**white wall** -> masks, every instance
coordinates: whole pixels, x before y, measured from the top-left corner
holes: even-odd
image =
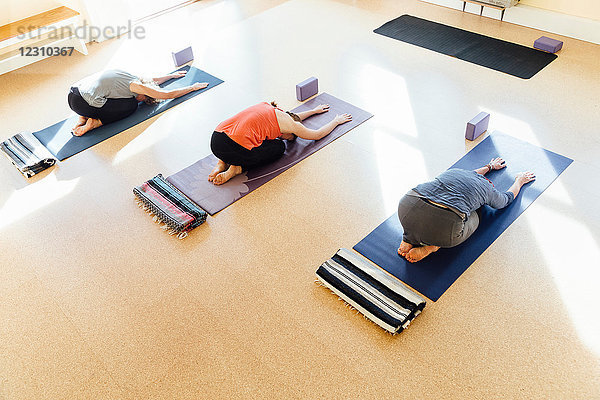
[[[2,25],[64,5],[80,12],[83,18],[87,20],[87,14],[80,0],[2,0],[2,11],[0,14],[0,25]],[[527,5],[571,15],[600,21],[600,0],[521,0],[521,4]],[[103,0],[93,0],[101,2]]]
[[[569,15],[596,20],[596,21],[600,21],[600,0],[521,0],[520,4],[536,7]]]

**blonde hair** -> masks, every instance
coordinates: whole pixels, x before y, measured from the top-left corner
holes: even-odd
[[[159,90],[161,89],[159,85],[151,78],[140,78],[140,83],[144,85],[154,89]],[[145,97],[143,101],[147,104],[150,105],[158,104],[161,100],[152,97],[147,95],[144,95]]]

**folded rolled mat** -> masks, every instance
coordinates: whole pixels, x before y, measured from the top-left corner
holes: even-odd
[[[10,160],[15,166],[25,177],[29,178],[42,171],[54,165],[57,160],[37,138],[31,132],[23,132],[17,134],[1,143],[0,144],[0,149]]]
[[[406,287],[402,282],[386,273],[357,254],[347,249],[342,248],[330,259],[324,262],[316,271],[318,281],[331,290],[351,306],[360,312],[366,317],[392,334],[402,332],[416,316],[422,311],[426,304],[425,299]]]
[[[205,222],[207,216],[206,212],[188,198],[174,186],[165,179],[162,174],[158,175],[138,186],[134,187],[133,192],[137,199],[139,205],[152,215],[153,215],[156,222],[163,223],[163,229],[167,230],[171,235],[176,235],[181,239],[185,238],[190,231]]]

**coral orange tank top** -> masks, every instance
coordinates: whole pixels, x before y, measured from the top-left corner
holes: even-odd
[[[220,123],[214,130],[218,132],[224,132],[233,140],[245,148],[250,150],[261,145],[264,140],[275,139],[281,135],[281,131],[277,119],[275,112],[275,108],[270,104],[263,102],[248,108],[244,110],[232,117]]]

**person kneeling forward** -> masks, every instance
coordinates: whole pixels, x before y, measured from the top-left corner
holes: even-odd
[[[483,176],[491,170],[504,168],[507,164],[500,158],[494,158],[487,165],[472,171],[460,169],[451,169],[444,172],[432,181],[421,184],[409,191],[399,202],[398,215],[404,230],[403,238],[397,253],[411,262],[417,262],[441,248],[449,248],[461,244],[473,234],[479,225],[480,209],[484,204],[497,209],[508,206],[518,194],[523,185],[535,179],[533,172],[522,172],[517,175],[513,184],[506,192],[497,191],[491,182]]]
[[[212,152],[218,159],[217,164],[209,175],[207,179],[217,185],[221,185],[242,172],[277,160],[284,154],[286,146],[283,140],[293,140],[297,137],[310,140],[317,140],[327,135],[337,126],[351,120],[351,115],[347,114],[338,115],[331,121],[317,130],[308,129],[299,122],[315,114],[323,113],[329,111],[329,106],[325,104],[320,105],[311,110],[296,114],[282,111],[273,103],[263,102],[248,108],[219,124],[212,135],[210,144]]]

